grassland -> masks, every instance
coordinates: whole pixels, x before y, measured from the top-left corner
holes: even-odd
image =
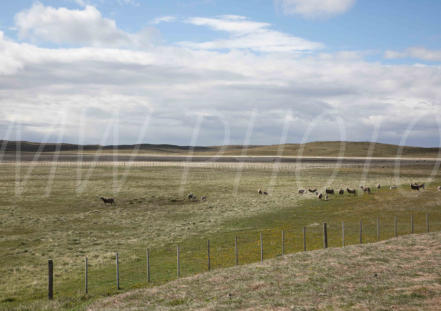
[[[225,269],[174,281],[159,287],[134,291],[98,301],[91,306],[89,310],[94,311],[105,310],[109,311],[124,310],[335,310],[369,310],[373,311],[388,310],[439,310],[441,299],[441,233],[411,235],[373,244],[353,246],[294,254],[250,265]]]
[[[394,167],[371,167],[368,173],[361,169],[344,167],[336,171],[331,168],[318,168],[303,166],[297,175],[292,171],[275,171],[262,169],[244,169],[239,176],[237,169],[218,168],[152,167],[138,167],[128,170],[124,181],[125,168],[102,166],[89,170],[88,165],[77,168],[60,166],[55,169],[39,165],[30,170],[30,165],[0,165],[0,255],[2,259],[0,270],[6,281],[0,283],[0,310],[84,309],[97,298],[117,293],[114,281],[114,258],[116,250],[120,253],[122,291],[145,286],[145,251],[148,246],[151,250],[152,270],[152,286],[175,279],[175,247],[178,242],[182,250],[182,276],[188,276],[206,270],[206,239],[210,239],[212,246],[212,268],[216,269],[234,265],[234,236],[239,236],[241,265],[259,260],[258,235],[263,231],[266,259],[280,255],[280,230],[286,231],[286,253],[302,251],[301,230],[306,225],[308,234],[308,249],[321,248],[321,222],[328,222],[330,246],[340,246],[340,225],[343,220],[346,224],[346,242],[351,245],[358,242],[358,222],[363,219],[365,243],[376,241],[375,222],[379,215],[381,222],[381,239],[393,237],[392,218],[398,216],[400,234],[409,233],[409,215],[414,215],[416,232],[425,232],[425,214],[430,213],[432,230],[441,230],[441,193],[435,189],[440,182],[439,172],[432,173],[432,167],[423,163],[401,169],[399,181],[394,181]],[[370,195],[332,197],[329,201],[319,201],[312,195],[301,196],[297,192],[297,187],[357,187],[361,184],[367,185],[418,182],[426,181],[431,174],[435,179],[424,192],[410,192],[406,186],[393,190],[384,187]],[[46,302],[47,258],[55,261],[56,301],[53,305]],[[83,295],[83,262],[85,255],[90,259],[90,292],[88,296]],[[193,202],[185,198],[188,192],[207,196],[207,202]],[[99,196],[116,197],[117,207],[103,206]],[[257,188],[268,190],[269,196],[257,195]]]

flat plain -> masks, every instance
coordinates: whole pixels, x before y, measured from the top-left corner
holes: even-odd
[[[398,172],[395,164],[372,164],[364,166],[306,165],[283,170],[275,163],[250,168],[242,165],[193,167],[189,166],[144,166],[134,167],[114,166],[110,163],[97,166],[6,164],[0,165],[0,255],[2,259],[0,271],[5,281],[0,283],[0,310],[49,310],[54,309],[83,310],[97,299],[133,289],[160,285],[176,278],[176,244],[181,246],[181,277],[190,276],[207,270],[207,239],[211,244],[211,268],[215,270],[235,265],[234,240],[238,237],[240,265],[260,261],[259,233],[263,235],[265,259],[281,256],[281,231],[285,232],[285,254],[303,251],[302,229],[306,226],[308,250],[322,248],[322,222],[328,223],[330,247],[341,246],[341,223],[345,222],[345,241],[347,245],[359,243],[359,222],[363,222],[363,243],[376,242],[376,221],[380,220],[381,240],[394,237],[393,221],[396,215],[399,235],[410,233],[410,216],[414,217],[414,232],[426,232],[426,214],[430,215],[431,231],[441,231],[441,193],[435,189],[441,183],[438,169],[433,163],[417,161],[412,165],[403,166]],[[298,188],[316,188],[322,193],[326,187],[337,189],[349,187],[358,189],[357,195],[330,195],[327,201],[317,199],[314,194],[300,195]],[[47,259],[53,259],[55,268],[55,303],[47,303]],[[115,253],[119,252],[121,289],[117,291],[115,283]],[[89,294],[84,294],[84,260],[87,256],[89,263]],[[149,247],[151,257],[151,284],[146,282],[146,251]],[[427,183],[425,190],[412,192],[408,187],[411,182]],[[100,196],[116,198],[116,206],[104,205]],[[363,194],[358,188],[361,184],[372,187],[372,194]],[[198,199],[194,201],[187,198],[188,193],[194,193]],[[268,195],[258,195],[258,188],[268,191]],[[207,201],[199,200],[206,195]],[[381,189],[374,188],[381,183]]]

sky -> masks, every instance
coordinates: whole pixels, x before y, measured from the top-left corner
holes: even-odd
[[[368,141],[429,147],[441,147],[441,0],[253,0],[239,1],[221,0],[39,0],[0,1],[0,139],[89,144],[110,144],[161,143],[185,145],[270,144],[333,140]]]

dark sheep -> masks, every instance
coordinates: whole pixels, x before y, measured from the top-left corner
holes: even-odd
[[[356,194],[356,189],[346,188],[348,189],[346,189],[348,193],[352,194]]]
[[[328,194],[335,194],[334,189],[327,189],[324,191]]]
[[[106,198],[102,197],[100,198],[106,206],[106,204],[108,204],[112,205],[115,204],[115,200],[112,198]]]
[[[343,195],[344,193],[344,189],[340,189],[339,192],[340,195]]]

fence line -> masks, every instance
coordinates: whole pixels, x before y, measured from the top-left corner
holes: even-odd
[[[284,230],[275,232],[271,229],[261,230],[258,236],[258,245],[260,249],[260,259],[253,253],[253,238],[246,239],[242,238],[241,243],[243,250],[242,254],[249,256],[241,263],[262,262],[266,259],[295,252],[298,244],[294,245],[296,236],[303,239],[303,251],[307,251],[307,241],[311,242],[309,249],[318,249],[320,236],[319,226],[309,226],[308,235],[306,225],[302,229],[303,234],[302,238],[296,229]],[[193,274],[205,271],[197,267],[199,252],[204,252],[208,272],[213,270],[213,250],[216,259],[221,262],[221,267],[239,265],[239,246],[238,241],[239,237],[236,232],[234,236],[234,246],[224,246],[212,245],[210,240],[206,239],[206,249],[202,246],[198,249],[187,249],[179,244],[176,245],[176,260],[175,264],[176,278],[180,278],[182,274],[182,267],[186,268],[184,273]],[[398,217],[393,215],[393,226],[385,226],[385,221],[381,222],[378,215],[369,228],[361,219],[358,224],[358,244],[380,240],[381,225],[383,224],[383,236],[387,236],[387,232],[393,232],[392,237],[398,237]],[[406,232],[412,234],[416,232],[430,232],[430,218],[428,213],[419,216],[412,214],[409,222],[401,223],[401,229],[407,227]],[[338,226],[334,223],[322,222],[322,233],[323,248],[327,249],[331,245],[338,245]],[[146,270],[146,276],[141,283],[136,283],[137,287],[143,284],[152,284],[151,275],[152,256],[150,248],[146,248],[144,253],[145,257],[142,261]],[[345,236],[350,230],[356,239],[356,224],[341,221],[341,246],[344,247],[348,244]],[[48,299],[54,299],[54,268],[53,259],[48,259]],[[84,294],[89,294],[90,290],[89,259],[84,257]],[[120,286],[120,255],[117,251],[115,255],[116,275],[116,290],[133,288],[133,286]],[[155,275],[161,274],[161,268],[175,270],[167,265],[167,261],[161,257],[161,262],[154,267]],[[124,273],[124,282],[133,283],[128,273]],[[173,278],[167,277],[162,281],[168,281]],[[244,236],[250,233],[245,231],[241,233]],[[227,261],[229,256],[233,258],[232,262]],[[122,267],[132,266],[126,263]],[[415,226],[419,220],[420,226]],[[134,273],[135,278],[140,274]],[[425,228],[423,225],[425,215]]]

